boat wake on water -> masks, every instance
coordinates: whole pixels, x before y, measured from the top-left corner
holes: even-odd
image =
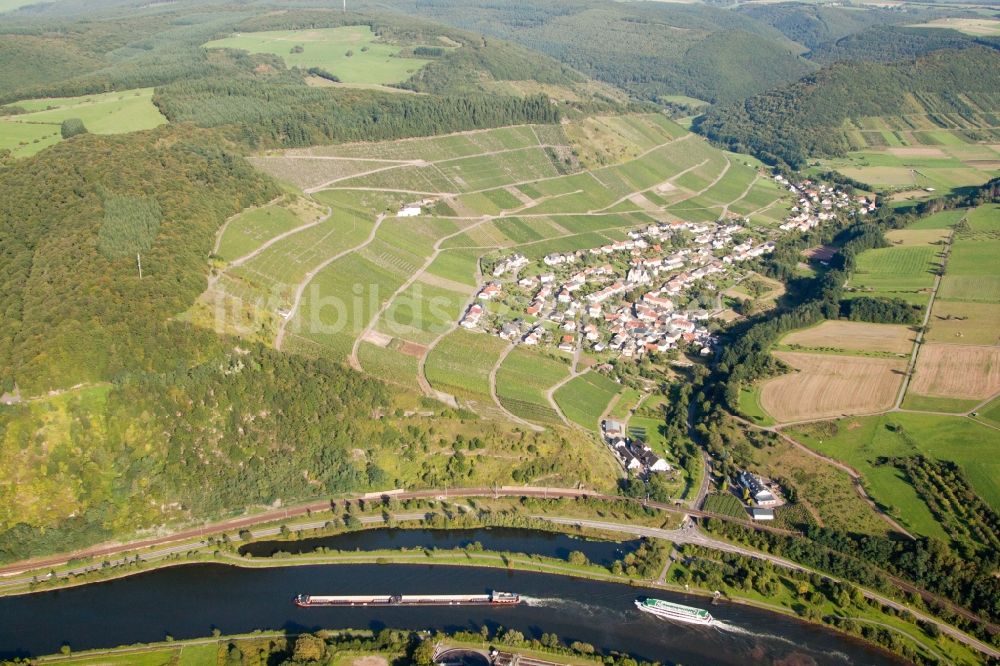
[[[719,620],[715,620],[711,626],[716,629],[734,634],[771,641],[775,641],[795,646],[800,646],[800,644],[781,635],[770,633],[753,631],[742,627]],[[851,663],[851,659],[847,654],[836,651],[828,651],[823,654],[834,657],[847,663]]]
[[[612,609],[602,606],[592,605],[574,600],[559,598],[539,598],[521,595],[521,602],[531,607],[562,608],[571,609],[575,612],[582,612],[588,616],[592,617],[597,616],[607,616],[613,612]]]

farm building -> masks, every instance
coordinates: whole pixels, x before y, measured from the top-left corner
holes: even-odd
[[[746,489],[751,497],[758,506],[763,507],[771,507],[779,504],[779,500],[775,496],[765,485],[760,478],[747,471],[743,471],[739,477],[740,485]]]
[[[775,516],[775,513],[773,509],[755,507],[751,509],[751,515],[754,520],[761,521],[774,520]]]

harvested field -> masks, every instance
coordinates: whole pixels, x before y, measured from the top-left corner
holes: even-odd
[[[898,157],[926,157],[947,158],[947,156],[941,149],[933,147],[889,147],[886,152]]]
[[[1000,390],[1000,347],[941,344],[927,344],[922,346],[917,359],[916,371],[909,388],[912,393],[929,396],[974,399],[984,399]]]
[[[911,351],[915,334],[908,327],[901,325],[840,321],[825,321],[819,325],[791,333],[781,340],[783,344],[819,348],[830,348],[854,351],[873,351],[905,354]]]
[[[817,246],[803,251],[804,256],[811,260],[822,261],[829,261],[839,249],[833,246]]]
[[[763,408],[779,421],[785,422],[830,417],[848,414],[863,414],[889,409],[893,404],[907,364],[902,360],[812,354],[789,352],[775,352],[775,356],[798,371],[768,381],[762,386],[760,400]]]

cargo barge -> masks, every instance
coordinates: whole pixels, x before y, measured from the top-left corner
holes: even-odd
[[[493,591],[488,594],[456,595],[335,595],[321,596],[300,594],[295,597],[294,602],[297,606],[304,607],[386,606],[432,606],[455,605],[515,605],[521,602],[520,594],[507,592]]]

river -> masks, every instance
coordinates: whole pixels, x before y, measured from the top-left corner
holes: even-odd
[[[700,627],[667,622],[637,611],[632,602],[647,591],[640,588],[552,575],[483,568],[434,565],[319,565],[249,569],[219,564],[192,564],[155,570],[112,581],[16,597],[0,598],[0,656],[35,655],[56,652],[65,641],[76,650],[162,640],[168,634],[178,639],[206,636],[216,627],[229,634],[259,629],[310,630],[324,628],[478,629],[482,624],[518,629],[530,637],[553,631],[566,641],[581,640],[604,650],[624,651],[644,659],[687,664],[781,664],[788,666],[811,664],[896,664],[903,663],[862,643],[788,617],[740,605],[711,602],[703,597],[648,591],[656,597],[709,608],[722,627]],[[294,594],[433,593],[479,593],[493,589],[520,592],[529,602],[515,607],[412,607],[298,608],[290,602]],[[596,542],[576,541],[584,552]],[[474,539],[485,544],[492,535],[480,534]]]
[[[268,557],[280,551],[293,554],[310,553],[321,547],[343,551],[363,551],[431,548],[444,549],[464,548],[475,542],[481,544],[485,550],[546,556],[565,560],[573,550],[583,552],[591,562],[606,566],[638,548],[642,539],[619,542],[580,538],[562,533],[520,528],[496,527],[461,529],[413,529],[391,528],[361,530],[330,536],[300,539],[291,541],[273,540],[250,543],[239,547],[239,554],[249,553],[255,557]]]

